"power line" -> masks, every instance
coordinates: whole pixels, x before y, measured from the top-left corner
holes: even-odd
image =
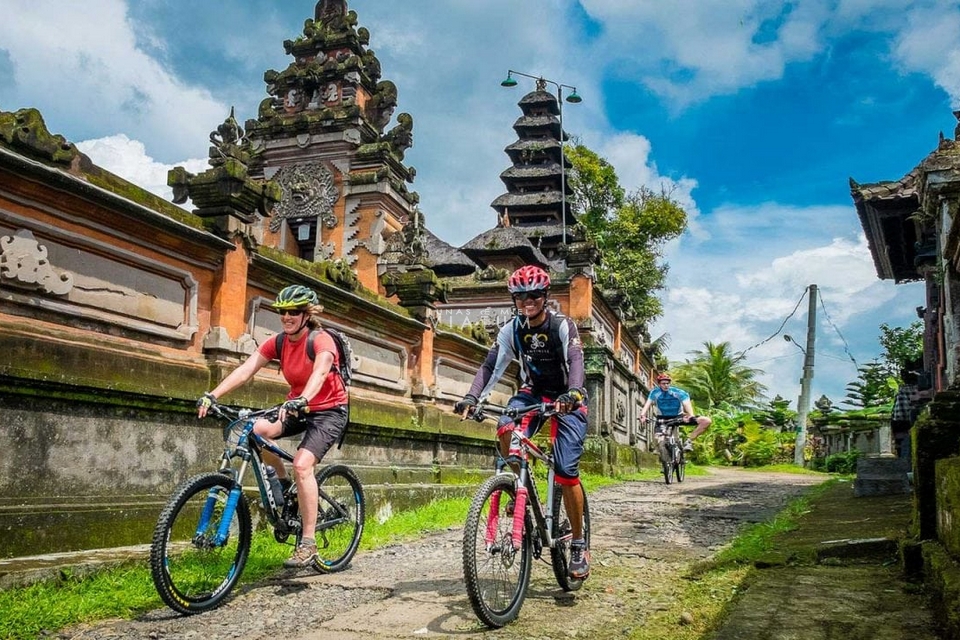
[[[845,352],[853,363],[856,369],[859,371],[859,366],[856,360],[850,351],[849,346],[839,329],[833,322],[825,308],[822,295],[819,298],[820,305],[825,317],[830,325],[840,338],[843,343]]]
[[[747,352],[764,344],[780,334],[786,323],[794,316],[807,293],[808,289],[806,287],[798,300],[794,308],[788,316],[783,321],[776,331],[770,336],[756,344],[738,353],[741,357],[745,357]]]

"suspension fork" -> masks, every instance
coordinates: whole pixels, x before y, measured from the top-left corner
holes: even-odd
[[[552,536],[553,529],[552,525],[554,517],[558,517],[558,514],[553,514],[555,483],[555,472],[552,462],[548,468],[547,481],[547,487],[546,504],[543,510],[544,514],[546,535],[549,546],[553,547],[554,543]]]
[[[229,537],[229,528],[239,502],[242,497],[242,480],[248,464],[248,458],[244,457],[240,467],[235,474],[231,474],[234,484],[228,495],[218,522],[216,533],[212,541],[215,546],[223,546]],[[202,539],[207,532],[213,518],[219,492],[215,486],[210,488],[194,537],[195,541]]]
[[[528,496],[527,484],[529,472],[527,461],[521,458],[519,475],[517,476],[516,489],[516,494],[514,508],[512,528],[512,542],[514,550],[520,550],[522,543],[524,522]]]

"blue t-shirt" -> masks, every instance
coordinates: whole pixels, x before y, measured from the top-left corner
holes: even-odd
[[[680,415],[682,407],[682,403],[690,398],[689,394],[685,391],[679,388],[670,386],[665,392],[659,387],[652,390],[649,397],[651,401],[655,403],[660,414],[665,417],[674,417]]]

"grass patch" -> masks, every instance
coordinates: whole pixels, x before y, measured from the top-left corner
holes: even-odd
[[[756,570],[751,567],[730,567],[709,572],[694,579],[676,580],[677,590],[662,600],[666,606],[650,612],[641,625],[629,631],[628,640],[701,640],[717,629],[725,618],[728,605],[740,590],[745,588],[751,574]],[[690,612],[693,616],[688,624],[678,624],[683,612]]]
[[[0,591],[0,637],[15,640],[34,638],[51,633],[67,625],[115,617],[128,618],[162,604],[153,586],[148,569],[144,564],[137,563],[114,568],[83,577],[77,577],[63,571],[59,579],[35,584],[29,586]]]
[[[369,550],[419,538],[424,534],[464,524],[472,497],[466,497],[437,499],[413,510],[396,513],[382,523],[370,518],[366,522],[360,546],[360,550]]]
[[[792,501],[779,513],[770,520],[747,527],[726,547],[710,560],[695,564],[673,582],[666,597],[661,599],[664,606],[645,615],[643,624],[630,630],[628,640],[701,640],[719,629],[729,614],[730,606],[740,593],[748,588],[758,573],[753,564],[769,552],[776,537],[796,528],[799,518],[811,508],[809,504],[839,480],[834,479],[811,488],[802,496]],[[679,624],[681,617],[686,612],[691,614],[687,624]]]
[[[788,473],[804,475],[811,475],[828,476],[835,475],[798,466],[794,464],[774,464],[755,467],[741,467],[743,471],[775,472],[780,473]]]

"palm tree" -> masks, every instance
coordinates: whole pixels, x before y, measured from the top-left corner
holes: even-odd
[[[709,341],[703,343],[704,349],[688,352],[693,357],[673,366],[671,375],[676,385],[686,390],[695,404],[710,410],[725,402],[738,410],[749,410],[758,406],[765,397],[766,387],[754,378],[763,371],[741,364],[745,357],[742,353],[734,354],[728,341],[715,344]]]

